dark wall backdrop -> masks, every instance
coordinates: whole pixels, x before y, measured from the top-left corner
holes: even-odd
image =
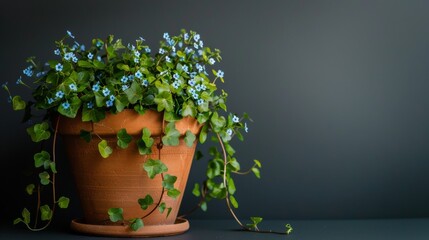
[[[207,45],[221,49],[225,60],[218,66],[224,70],[226,82],[223,86],[229,93],[230,112],[248,112],[254,120],[243,144],[238,143],[236,149],[244,167],[251,165],[253,159],[260,159],[263,164],[261,181],[250,176],[237,179],[237,197],[240,203],[238,214],[243,217],[258,215],[268,218],[312,219],[317,218],[354,218],[429,217],[429,15],[429,1],[151,1],[27,1],[17,0],[0,2],[0,53],[1,82],[8,82],[11,87],[26,66],[25,57],[36,55],[43,61],[53,56],[53,41],[62,37],[66,30],[73,31],[79,42],[89,45],[90,39],[113,34],[129,42],[143,35],[154,48],[165,31],[175,35],[182,28],[197,30]],[[18,123],[22,114],[13,112],[6,100],[7,95],[1,91],[1,220],[9,223],[21,210],[27,199],[23,190],[28,180],[27,175],[33,161],[32,156],[36,148],[32,146],[25,132],[26,125]],[[59,192],[74,196],[70,211],[60,212],[63,220],[81,216],[67,164],[59,165]],[[196,213],[194,217],[202,218],[229,217],[223,203],[212,202],[206,214]],[[190,177],[190,185],[203,178],[205,164],[196,162]],[[182,208],[190,209],[196,201],[190,193],[189,184]],[[65,157],[60,150],[60,159]]]

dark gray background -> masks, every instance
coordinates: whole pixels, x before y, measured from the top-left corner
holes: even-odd
[[[224,60],[219,67],[226,71],[224,89],[229,92],[229,110],[237,113],[248,112],[254,120],[244,143],[237,142],[236,148],[243,167],[250,166],[254,158],[263,162],[262,177],[260,181],[249,175],[236,180],[240,205],[238,215],[244,217],[259,215],[268,219],[286,219],[429,217],[429,93],[429,1],[165,1],[14,1],[0,2],[0,48],[1,83],[7,81],[12,87],[25,66],[25,57],[36,55],[43,61],[53,56],[53,41],[62,37],[66,30],[73,31],[79,42],[89,45],[90,39],[113,34],[129,42],[143,35],[154,48],[164,32],[175,34],[182,28],[198,31],[207,45],[221,49]],[[26,125],[19,123],[22,114],[13,112],[3,91],[0,95],[1,113],[1,221],[10,223],[28,201],[23,190],[28,181],[26,175],[32,164],[32,155],[37,148],[32,146],[25,132]],[[64,221],[81,216],[67,164],[60,164],[59,192],[73,196],[71,210],[58,212]],[[229,217],[223,202],[212,202],[206,214],[196,213],[195,218],[222,218]],[[197,161],[193,166],[188,186],[203,178],[205,164]],[[188,190],[181,209],[189,209],[196,201]]]

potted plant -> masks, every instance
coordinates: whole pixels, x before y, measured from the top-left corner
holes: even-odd
[[[74,220],[71,225],[74,230],[90,234],[125,236],[156,236],[182,233],[189,228],[189,222],[177,216],[197,142],[202,144],[211,139],[219,143],[218,147],[210,148],[206,175],[207,179],[203,183],[194,185],[193,194],[201,199],[197,206],[205,211],[208,201],[215,199],[224,199],[231,214],[244,230],[262,232],[256,225],[263,219],[258,217],[251,218],[251,224],[242,224],[232,209],[239,207],[234,195],[236,190],[233,178],[235,174],[253,173],[259,179],[261,164],[257,159],[248,171],[242,171],[238,160],[234,157],[235,151],[230,142],[233,137],[243,140],[242,131],[248,132],[246,113],[241,117],[233,113],[227,113],[227,92],[219,89],[217,84],[224,81],[224,72],[213,67],[221,60],[220,51],[205,46],[198,33],[182,30],[178,36],[170,36],[166,32],[154,54],[143,38],[125,46],[121,40],[110,36],[105,39],[93,39],[90,48],[78,43],[72,33],[68,31],[64,38],[55,42],[54,59],[39,65],[33,56],[28,59],[29,66],[23,70],[24,77],[19,77],[16,83],[31,90],[32,99],[25,101],[18,95],[12,95],[7,83],[2,86],[8,93],[14,110],[24,110],[24,122],[32,119],[37,122],[26,129],[33,142],[42,143],[43,149],[34,154],[34,165],[38,173],[38,181],[27,186],[26,190],[29,195],[36,195],[37,203],[34,218],[26,207],[14,223],[24,223],[31,231],[43,230],[49,225],[57,208],[68,208],[70,198],[56,195],[55,177],[57,173],[55,150],[58,136],[63,138],[84,212],[84,220]],[[52,202],[43,203],[40,195],[50,189]],[[285,235],[292,231],[291,225],[286,225]],[[34,112],[43,113],[42,117],[35,117]],[[198,151],[195,158],[199,158],[203,155]]]

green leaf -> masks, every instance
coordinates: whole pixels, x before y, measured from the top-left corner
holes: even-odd
[[[100,155],[104,158],[105,158],[109,157],[112,152],[113,152],[112,148],[108,146],[108,144],[106,140],[101,140],[103,141],[100,141],[98,145],[98,149],[100,153]]]
[[[199,138],[200,143],[202,143],[202,144],[206,141],[207,137],[208,126],[210,125],[207,124],[203,126],[200,133]]]
[[[78,61],[78,65],[79,67],[88,68],[93,68],[93,64],[90,63],[90,62],[82,60],[80,60]]]
[[[69,99],[69,102],[70,106],[66,108],[64,108],[63,104],[60,104],[57,109],[59,113],[70,118],[75,118],[82,103],[78,96],[73,96],[73,97]]]
[[[167,146],[175,146],[179,145],[179,142],[180,132],[176,130],[174,122],[169,122],[171,123],[168,123],[165,129],[165,136],[162,137],[162,142]]]
[[[149,177],[149,178],[153,179],[156,175],[168,171],[168,169],[166,165],[159,160],[149,159],[149,160],[145,162],[143,167],[144,169],[147,173]]]
[[[30,222],[30,213],[27,208],[24,208],[22,212],[23,221],[25,224],[29,224]]]
[[[255,159],[254,161],[256,165],[260,168],[263,166],[261,164],[260,161]]]
[[[173,99],[171,93],[166,91],[163,92],[158,94],[157,94],[154,100],[154,101],[157,105],[157,111],[160,112],[164,111],[164,110],[169,112],[172,111],[173,111],[174,105]]]
[[[128,89],[124,91],[128,99],[128,100],[131,104],[135,104],[137,101],[141,99],[142,95],[142,90],[141,86],[136,82],[138,81],[134,81]]]
[[[118,69],[123,70],[127,72],[131,71],[130,70],[130,67],[128,65],[121,63],[120,63],[116,65]]]
[[[153,198],[149,194],[144,197],[146,198],[142,198],[138,199],[138,202],[142,209],[145,210],[151,205],[154,203]]]
[[[13,222],[14,226],[15,225],[21,222],[24,222],[23,219],[19,218],[16,218]]]
[[[198,183],[196,183],[195,182],[194,187],[192,191],[192,194],[197,197],[199,197],[201,195],[200,191],[200,187]]]
[[[26,190],[27,194],[32,195],[34,191],[35,187],[35,185],[34,184],[30,184],[26,186]]]
[[[26,102],[22,100],[23,99],[19,96],[14,96],[12,100],[13,110],[17,111],[18,110],[22,110],[26,108]]]
[[[48,131],[49,126],[47,122],[43,122],[39,124],[36,124],[28,128],[27,127],[27,132],[30,136],[33,142],[40,142],[40,141],[49,139],[51,134],[49,130]]]
[[[260,178],[260,170],[258,168],[254,167],[250,169],[252,170],[252,171],[259,180]]]
[[[287,224],[285,225],[286,229],[286,234],[291,234],[293,230],[293,227],[289,224]]]
[[[112,222],[115,222],[123,220],[123,209],[121,208],[109,208],[108,212],[109,218]]]
[[[53,214],[53,212],[48,205],[44,205],[40,207],[41,216],[40,214],[40,216],[42,221],[46,221],[51,219]]]
[[[94,122],[98,122],[104,119],[105,117],[105,111],[97,108],[88,109],[86,105],[84,105],[82,112],[82,121],[85,122],[90,121]]]
[[[182,114],[183,118],[184,117],[188,116],[195,117],[197,113],[197,108],[196,110],[195,105],[193,101],[189,100],[187,102],[183,103],[181,115]]]
[[[127,133],[126,129],[123,128],[119,130],[117,134],[117,144],[120,148],[124,149],[128,147],[129,143],[132,141],[132,137]]]
[[[192,147],[196,138],[196,136],[189,130],[187,130],[186,135],[184,139],[185,142],[188,147]]]
[[[68,208],[70,200],[69,198],[62,196],[58,199],[57,203],[59,207],[65,209],[63,208]]]
[[[226,120],[225,117],[221,116],[219,116],[217,112],[214,112],[210,120],[210,123],[211,121],[213,131],[217,133],[221,131],[226,124]]]
[[[155,139],[151,138],[151,133],[149,129],[145,127],[142,131],[142,139],[144,142],[146,147],[150,148],[150,146],[151,148],[154,142],[154,140]]]
[[[133,231],[137,231],[138,230],[144,226],[144,224],[142,220],[143,219],[137,218],[130,220],[131,224],[130,226]]]
[[[45,172],[41,172],[39,175],[40,183],[43,185],[48,185],[50,182],[50,176],[48,172],[44,171]]]
[[[36,168],[38,168],[42,166],[44,166],[45,162],[48,162],[49,165],[50,159],[50,154],[46,151],[42,150],[40,153],[36,153],[33,158],[34,158],[34,164]]]
[[[233,195],[230,195],[229,197],[230,201],[234,208],[238,208],[238,206],[239,206],[237,201]]]
[[[55,162],[49,162],[49,167],[53,173],[57,173],[56,166]]]
[[[138,139],[136,142],[139,152],[140,155],[147,155],[152,153],[152,151],[151,147],[146,147],[145,143],[142,139]]]
[[[170,208],[167,208],[167,213],[166,217],[167,219],[170,214],[172,210],[172,207],[168,207]]]
[[[228,188],[228,192],[232,195],[236,192],[236,189],[234,181],[230,176],[228,179],[228,185],[227,183]]]
[[[158,209],[160,213],[163,213],[165,211],[166,207],[166,206],[165,202],[163,202],[159,205]]]
[[[207,210],[207,203],[204,201],[203,201],[200,206],[200,207],[205,213]]]
[[[86,141],[88,144],[91,141],[92,137],[92,136],[91,132],[85,130],[81,130],[80,133],[80,137]]]
[[[164,176],[164,180],[162,181],[162,185],[165,189],[170,190],[174,189],[174,183],[176,182],[177,178],[176,176],[173,176],[169,174],[165,174]]]
[[[175,199],[180,195],[180,191],[177,189],[170,189],[172,190],[168,190],[167,193],[168,196]]]

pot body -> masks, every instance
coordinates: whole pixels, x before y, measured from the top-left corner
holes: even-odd
[[[156,146],[161,140],[163,128],[168,123],[162,122],[162,113],[154,111],[147,111],[141,115],[132,110],[125,110],[115,115],[109,113],[104,120],[97,123],[82,122],[79,117],[72,119],[60,116],[58,131],[62,136],[75,180],[76,186],[84,213],[84,221],[89,224],[107,224],[109,218],[107,212],[109,208],[123,208],[124,219],[139,218],[146,215],[155,207],[162,194],[162,178],[159,173],[154,179],[150,179],[142,165],[149,159],[160,159],[169,168],[166,173],[177,177],[174,187],[182,193],[175,199],[169,197],[164,193],[161,201],[173,209],[167,218],[167,209],[162,215],[157,209],[143,220],[145,225],[161,225],[174,224],[176,219],[187,181],[196,147],[196,141],[191,148],[184,143],[183,135],[189,130],[197,136],[202,126],[193,118],[185,118],[176,122],[176,129],[182,134],[179,146],[162,146],[161,151]],[[140,155],[136,145],[136,140],[141,137],[143,128],[149,128],[155,141],[152,147],[152,155]],[[122,149],[117,146],[117,133],[122,128],[126,129],[128,134],[134,139],[126,149]],[[100,156],[98,149],[99,139],[96,135],[107,141],[113,152],[107,159]],[[146,210],[142,210],[138,202],[138,198],[144,198],[148,193],[153,197],[154,203]],[[88,143],[80,138],[80,130],[93,131],[93,139]]]

